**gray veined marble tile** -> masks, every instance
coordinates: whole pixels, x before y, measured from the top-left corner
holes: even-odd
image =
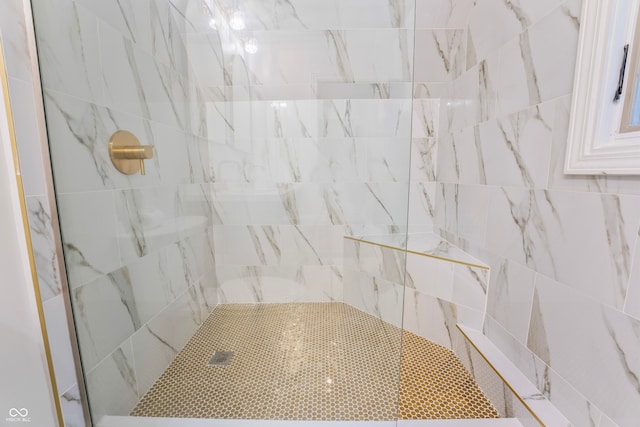
[[[515,189],[504,189],[500,192],[495,192],[491,202],[487,239],[488,249],[499,255],[524,264],[541,273],[567,284],[576,290],[597,299],[602,302],[621,309],[623,304],[631,268],[631,254],[637,233],[640,214],[640,200],[633,196],[606,195],[547,191],[531,191]],[[601,283],[610,283],[604,288]]]
[[[330,293],[333,267],[314,265],[302,266],[298,264],[258,266],[244,266],[222,265],[218,264],[216,270],[217,275],[220,285],[220,302],[258,303],[262,302],[269,303],[316,301],[324,301],[328,299],[325,295]]]
[[[481,155],[486,178],[486,183],[490,185],[513,186],[521,186],[533,188],[545,188],[547,184],[548,167],[550,156],[555,108],[555,102],[541,104],[502,118],[480,124],[478,133],[481,147]]]
[[[638,381],[639,366],[638,321],[596,301],[581,295],[565,285],[539,275],[537,281],[528,346],[533,351],[556,372],[616,422],[622,425],[633,425],[640,421]],[[616,394],[609,391],[616,390]]]
[[[43,86],[48,89],[56,91],[99,104],[104,104],[103,86],[100,70],[100,48],[97,28],[98,22],[95,16],[71,0],[55,1],[46,0],[35,3],[33,8],[38,46],[39,57]],[[49,18],[56,15],[55,21]]]
[[[51,147],[52,166],[58,193],[94,191],[117,188],[126,188],[130,186],[141,187],[155,185],[159,182],[154,162],[147,162],[148,172],[144,177],[137,175],[126,176],[117,171],[113,165],[105,148],[112,134],[119,129],[128,130],[136,135],[143,141],[153,144],[153,136],[145,125],[145,121],[138,117],[131,116],[55,92],[45,90],[44,97],[47,114],[47,123]]]
[[[473,8],[474,0],[460,0],[450,1],[428,0],[416,0],[416,29],[447,28],[465,28],[468,24],[469,19]]]
[[[77,0],[78,4],[89,10],[101,20],[108,24],[124,36],[135,41],[137,37],[137,29],[135,20],[133,16],[132,3],[127,1],[119,0],[112,2],[103,2],[99,0]],[[146,3],[148,0],[141,0],[142,3]]]
[[[460,29],[450,30],[436,29],[438,30],[416,30],[415,79],[421,82],[443,82],[456,79],[466,68],[465,46],[466,38],[466,32]]]
[[[179,228],[183,223],[180,218],[177,203],[177,186],[144,189],[122,190],[115,193],[115,205],[117,220],[117,238],[122,262],[126,263],[146,255],[169,244],[179,240]]]
[[[188,283],[184,273],[184,269],[181,254],[177,244],[172,244],[127,265],[127,269],[136,306],[141,325],[145,323],[160,311],[175,300],[187,289]]]
[[[54,239],[51,217],[48,202],[45,197],[39,196],[26,197],[27,212],[31,237],[38,277],[38,282],[42,300],[45,301],[60,294],[62,289],[59,267],[59,262],[56,245]]]
[[[60,397],[61,404],[65,426],[72,427],[86,427],[82,404],[78,386],[74,384],[74,386],[65,391]]]
[[[135,369],[137,377],[137,391],[139,395],[144,395],[175,357],[180,350],[162,337],[163,331],[156,331],[154,328],[147,324],[132,336],[132,345],[135,363]]]
[[[133,293],[132,285],[127,269],[124,268],[85,285],[72,291],[72,299],[77,329],[84,369],[88,372],[136,331],[142,324]]]
[[[487,228],[487,223],[491,216],[491,198],[494,191],[491,187],[485,186],[469,185],[439,184],[436,195],[434,223],[439,228],[459,236],[473,243],[483,246],[485,241],[489,239],[491,230]]]
[[[77,381],[75,361],[70,340],[70,332],[68,328],[67,314],[63,297],[60,295],[56,297],[48,300],[43,303],[44,314],[47,325],[47,334],[50,346],[57,386],[59,390],[66,390],[73,386]]]
[[[0,25],[3,30],[3,49],[6,56],[5,58],[8,76],[30,82],[32,78],[31,63],[28,46],[25,16],[24,17],[23,3],[19,0],[8,0],[0,3]]]
[[[138,401],[137,382],[134,364],[134,359],[130,340],[128,340],[114,351],[96,367],[87,373],[87,387],[90,398],[90,406],[93,419],[99,420],[106,415],[128,415]]]
[[[58,204],[68,280],[71,288],[76,288],[119,268],[121,264],[116,236],[116,221],[113,194],[109,191],[69,194],[58,194]]]
[[[487,302],[487,314],[491,316],[507,331],[521,342],[526,342],[527,331],[531,312],[535,279],[535,272],[517,263],[507,260],[502,260],[491,273],[491,278]]]

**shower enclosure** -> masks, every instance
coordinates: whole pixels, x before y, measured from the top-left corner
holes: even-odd
[[[199,410],[206,406],[194,395],[181,407],[192,406],[193,412],[155,413],[153,408],[167,408],[184,392],[215,387],[216,377],[242,363],[246,354],[284,360],[284,372],[269,372],[264,360],[249,363],[225,384],[231,409],[219,418],[350,420],[393,420],[398,418],[405,270],[406,231],[429,231],[430,220],[409,213],[409,189],[422,194],[425,186],[408,181],[411,169],[435,179],[424,158],[433,144],[438,104],[420,103],[414,114],[413,82],[415,5],[413,0],[32,0],[51,156],[70,293],[92,419],[96,425],[109,416],[217,417]],[[107,148],[115,132],[125,130],[134,134],[153,156],[142,161],[145,173],[123,174],[115,168]],[[183,352],[198,354],[203,361],[179,369],[203,376],[171,377]],[[281,399],[311,399],[307,412],[293,413],[277,409]],[[357,385],[362,395],[353,408],[342,408],[344,385]],[[356,367],[343,363],[352,354],[363,354],[353,343],[371,347]],[[395,251],[385,252],[360,244],[392,239]],[[188,347],[208,337],[222,340],[212,348]],[[387,407],[383,414],[365,411],[369,405],[378,408],[383,399]],[[439,80],[451,70],[435,70],[427,77]],[[251,382],[265,368],[267,384]],[[214,352],[234,352],[228,361]],[[411,164],[412,147],[417,156]]]

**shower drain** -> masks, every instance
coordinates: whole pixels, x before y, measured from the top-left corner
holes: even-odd
[[[234,351],[216,351],[208,363],[209,366],[226,366],[230,361],[233,355]]]

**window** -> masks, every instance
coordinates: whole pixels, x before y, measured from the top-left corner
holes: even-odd
[[[584,0],[574,87],[565,172],[569,174],[640,174],[640,31],[638,27],[639,0]],[[614,101],[615,93],[620,93],[619,99]]]

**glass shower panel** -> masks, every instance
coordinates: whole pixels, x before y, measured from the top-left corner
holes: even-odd
[[[393,420],[397,418],[402,334],[412,109],[414,1],[362,0],[235,0],[137,0],[113,2],[98,0],[33,0],[33,5],[53,168],[77,334],[94,423],[115,416],[323,420]],[[145,174],[122,175],[112,166],[107,144],[116,130],[128,130],[153,149],[153,158],[145,161]]]

